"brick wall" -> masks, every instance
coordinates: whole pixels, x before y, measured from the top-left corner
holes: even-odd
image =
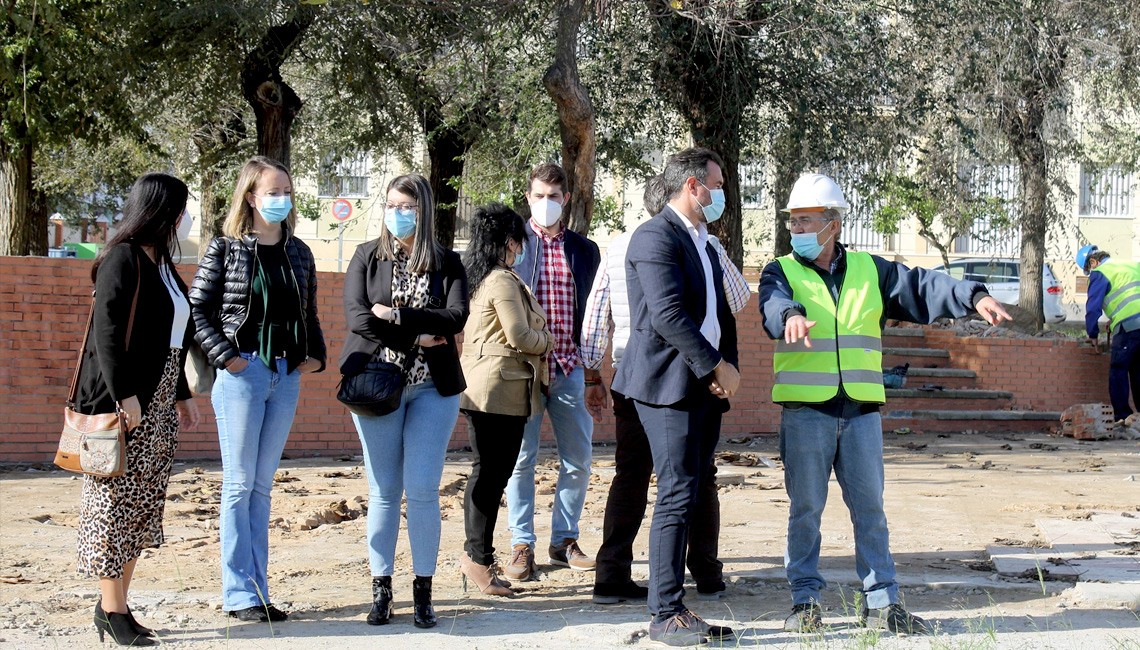
[[[62,419],[62,409],[90,304],[89,261],[27,257],[0,257],[0,461],[42,462],[52,459]],[[1095,356],[1071,342],[1040,340],[960,339],[945,331],[932,331],[929,344],[950,348],[956,365],[978,371],[980,387],[1015,391],[1015,403],[1041,410],[1060,410],[1074,403],[1106,400],[1107,356]],[[290,455],[328,455],[359,451],[359,442],[348,414],[334,398],[339,377],[334,370],[345,328],[341,304],[342,275],[332,272],[321,272],[318,308],[329,347],[330,371],[305,377],[297,415],[287,448]],[[724,436],[776,432],[779,410],[770,403],[772,343],[764,336],[754,301],[739,320],[743,385],[724,421]],[[217,458],[217,440],[209,399],[196,398],[204,417],[198,431],[181,434],[179,456],[185,458]],[[613,440],[613,417],[608,417],[595,429],[595,441]],[[461,417],[451,441],[453,449],[467,445],[466,424]],[[186,266],[180,269],[188,280],[194,267]]]

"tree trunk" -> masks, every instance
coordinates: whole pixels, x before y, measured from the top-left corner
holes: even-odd
[[[290,54],[300,43],[315,17],[314,5],[303,3],[286,23],[271,27],[261,40],[258,46],[246,56],[241,73],[241,82],[243,96],[255,112],[258,143],[258,153],[276,160],[288,167],[290,163],[291,147],[291,127],[302,106],[302,101],[292,88],[282,79],[280,70]]]
[[[32,175],[32,145],[26,144],[14,151],[0,141],[0,255],[45,255],[47,247],[47,228],[46,211],[33,210]]]
[[[548,93],[554,101],[558,111],[561,142],[562,163],[567,176],[569,199],[566,223],[570,229],[584,235],[589,232],[593,209],[596,153],[595,116],[591,100],[579,77],[577,63],[577,44],[579,29],[584,13],[585,0],[562,0],[559,4],[555,61],[545,72],[543,82]]]
[[[787,227],[786,219],[787,215],[782,211],[787,205],[793,185],[805,168],[804,143],[805,130],[804,121],[807,111],[806,100],[800,99],[795,110],[790,110],[786,117],[787,125],[776,137],[772,151],[776,167],[772,194],[774,223],[774,256],[779,257],[792,253],[791,234]]]
[[[447,249],[453,249],[455,241],[459,198],[459,185],[457,181],[462,178],[467,144],[459,128],[445,124],[438,106],[425,112],[426,140],[430,166],[428,179],[436,204],[436,208],[433,226],[437,241]]]
[[[228,121],[218,118],[205,121],[191,137],[197,149],[200,173],[201,211],[199,222],[199,246],[203,247],[222,231],[222,225],[227,214],[231,195],[226,187],[221,186],[227,166],[235,160],[239,144],[245,135],[245,126],[239,115],[234,114]]]
[[[717,125],[719,129],[714,133],[707,130],[693,129],[694,144],[699,147],[706,147],[718,153],[724,162],[722,172],[724,176],[725,209],[720,219],[709,226],[709,231],[719,239],[729,257],[737,267],[743,268],[742,218],[739,168],[740,148],[736,130],[739,120],[732,123],[727,119]]]
[[[1044,324],[1043,301],[1043,268],[1049,209],[1046,145],[1042,128],[1046,111],[1044,92],[1033,96],[1006,100],[1002,105],[999,123],[1019,163],[1021,250],[1018,306],[1034,317],[1037,330],[1041,330]]]

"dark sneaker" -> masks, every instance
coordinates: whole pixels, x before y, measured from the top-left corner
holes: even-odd
[[[794,605],[792,612],[784,621],[784,631],[798,633],[815,633],[822,630],[822,619],[820,606],[815,602]]]
[[[902,635],[928,635],[933,633],[932,628],[922,619],[909,613],[904,607],[898,604],[892,604],[885,608],[870,610],[864,608],[860,615],[860,624],[870,628],[890,631]]]
[[[525,544],[517,544],[513,547],[510,561],[503,569],[504,575],[513,580],[523,581],[527,580],[533,575],[535,564],[533,551],[529,545]]]
[[[721,600],[726,594],[726,584],[721,580],[714,582],[704,583],[698,582],[696,586],[697,590],[697,598],[700,600]]]
[[[648,589],[639,585],[632,581],[624,583],[596,583],[593,588],[592,603],[606,605],[630,601],[646,601],[648,593]]]
[[[282,611],[270,604],[266,606],[253,606],[246,608],[237,610],[229,611],[228,616],[247,622],[280,622],[288,619],[288,614]]]
[[[582,571],[591,571],[595,569],[595,560],[584,553],[579,546],[575,538],[566,538],[560,546],[549,546],[549,557],[552,564]]]
[[[697,618],[695,622],[688,611],[674,616],[663,621],[652,620],[649,626],[649,635],[650,640],[672,646],[696,646],[708,643],[709,639],[702,631],[700,624],[705,623]]]

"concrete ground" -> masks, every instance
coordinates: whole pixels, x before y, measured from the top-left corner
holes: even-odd
[[[730,590],[723,601],[686,600],[691,608],[712,622],[733,626],[739,636],[726,645],[786,648],[1140,648],[1140,446],[1134,441],[1081,442],[1042,434],[980,435],[886,434],[886,504],[905,605],[936,624],[934,637],[899,637],[854,626],[857,598],[851,525],[834,481],[823,526],[822,570],[832,585],[824,597],[826,633],[802,637],[781,631],[791,602],[781,566],[788,504],[774,437],[726,440],[720,454],[722,516],[721,553]],[[600,648],[656,646],[644,637],[648,619],[644,604],[601,606],[590,603],[592,574],[549,566],[540,542],[538,580],[523,583],[513,599],[491,599],[461,589],[456,562],[463,539],[461,500],[470,458],[457,452],[450,456],[441,488],[443,534],[434,595],[442,624],[430,631],[411,626],[411,557],[404,530],[398,546],[395,619],[383,628],[363,624],[370,598],[363,509],[368,487],[359,458],[284,460],[275,488],[270,569],[271,600],[293,614],[288,622],[273,625],[232,622],[221,614],[216,521],[220,470],[218,463],[177,464],[168,496],[165,546],[143,555],[132,591],[132,609],[141,621],[158,628],[165,646],[193,648],[406,648]],[[96,582],[74,574],[74,547],[81,480],[63,472],[16,467],[0,474],[0,647],[97,647],[90,614],[97,594]],[[612,448],[597,447],[590,494],[581,523],[581,544],[592,553],[599,543],[606,490],[612,475]],[[550,451],[539,464],[537,527],[544,543],[557,468]],[[645,581],[648,521],[635,547],[634,578]],[[500,550],[509,548],[504,509],[497,538]]]

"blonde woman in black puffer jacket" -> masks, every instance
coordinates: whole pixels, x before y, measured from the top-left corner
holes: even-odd
[[[316,308],[317,277],[311,249],[291,234],[297,217],[292,204],[292,181],[286,167],[270,159],[256,156],[243,167],[223,229],[224,236],[213,239],[203,255],[189,294],[196,331],[195,338],[218,373],[212,392],[223,464],[220,517],[223,608],[230,616],[246,621],[281,621],[288,615],[272,605],[267,585],[268,531],[272,482],[294,418],[300,387],[300,374],[324,370],[326,349]]]

